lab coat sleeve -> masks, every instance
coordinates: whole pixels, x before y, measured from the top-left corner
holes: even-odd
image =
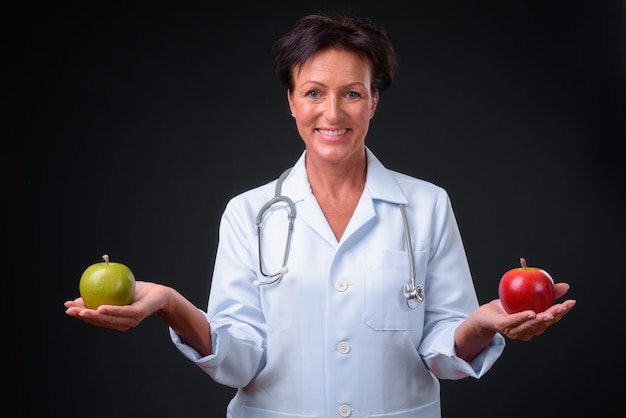
[[[457,356],[454,349],[454,335],[456,327],[445,329],[434,341],[430,349],[430,353],[423,359],[431,371],[437,376],[442,379],[458,380],[467,377],[479,378],[485,374],[502,354],[505,346],[505,341],[502,335],[496,334],[489,345],[470,362],[468,362]]]
[[[170,336],[174,344],[182,354],[208,374],[216,381],[234,388],[241,386],[250,380],[248,370],[255,370],[258,366],[258,358],[264,354],[255,345],[245,341],[237,341],[231,344],[233,338],[228,331],[230,324],[220,324],[212,323],[211,327],[213,354],[203,357],[194,349],[186,343],[169,327]]]
[[[419,347],[419,352],[429,369],[440,379],[459,379],[470,376],[478,378],[487,372],[503,352],[506,343],[502,335],[496,334],[489,345],[470,363],[456,356],[454,345],[454,333],[459,324],[469,316],[479,305],[458,225],[447,192],[441,188],[433,213],[431,225],[431,256],[427,267],[426,290],[427,294],[424,330],[424,337]]]
[[[256,241],[254,220],[256,216],[252,209],[253,205],[247,204],[245,198],[240,197],[229,201],[220,223],[219,240],[207,312],[207,319],[210,323],[213,348],[213,354],[202,357],[192,348],[188,346],[170,329],[170,336],[176,347],[189,359],[212,377],[217,382],[234,388],[245,387],[265,364],[265,323],[260,301],[258,289],[252,285],[256,277],[255,271],[256,253],[251,249]]]

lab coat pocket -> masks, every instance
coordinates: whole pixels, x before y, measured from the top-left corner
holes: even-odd
[[[411,273],[408,253],[404,251],[386,251],[372,252],[365,254],[364,322],[374,330],[414,330],[420,327],[423,321],[423,303],[419,303],[416,309],[408,308],[404,294],[404,286],[411,281]],[[427,251],[414,251],[415,279],[417,285],[424,288],[424,282],[426,269]]]

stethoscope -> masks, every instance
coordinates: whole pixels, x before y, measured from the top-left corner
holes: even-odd
[[[293,232],[293,226],[296,215],[295,205],[291,199],[281,194],[282,183],[289,173],[291,169],[291,167],[282,173],[278,179],[275,188],[275,193],[274,197],[263,205],[257,214],[256,221],[258,236],[259,268],[260,273],[269,280],[255,280],[253,283],[255,287],[272,284],[277,282],[289,271],[287,265]],[[273,273],[264,273],[262,260],[261,227],[263,219],[269,208],[278,202],[282,202],[288,206],[288,224],[287,237],[282,266],[279,270]],[[404,284],[403,289],[403,293],[408,307],[412,309],[416,309],[418,303],[424,301],[424,292],[421,286],[416,285],[416,278],[410,232],[408,221],[404,204],[399,204],[404,226],[405,237],[410,267],[410,281]]]

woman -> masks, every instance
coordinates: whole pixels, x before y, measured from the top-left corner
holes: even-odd
[[[289,106],[305,148],[295,165],[277,180],[232,198],[221,219],[219,242],[207,312],[203,312],[172,288],[149,282],[137,282],[134,302],[127,306],[103,306],[95,310],[86,309],[81,299],[66,302],[67,314],[94,325],[125,331],[156,312],[169,325],[171,338],[181,352],[218,382],[238,389],[228,408],[228,417],[317,417],[348,416],[441,417],[438,379],[479,378],[487,372],[504,350],[505,338],[529,340],[560,320],[576,304],[573,300],[557,303],[544,312],[527,311],[508,315],[498,299],[479,306],[458,227],[446,191],[436,185],[386,169],[364,143],[383,91],[391,85],[397,65],[395,53],[384,31],[365,18],[310,14],[300,20],[275,46],[275,70],[286,87]],[[570,287],[565,283],[555,284],[555,298],[561,298]]]

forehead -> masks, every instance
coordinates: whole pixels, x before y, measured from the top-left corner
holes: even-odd
[[[315,81],[327,83],[328,79],[336,80],[340,79],[349,82],[360,82],[369,86],[372,72],[372,66],[369,60],[366,56],[350,51],[343,49],[329,48],[318,51],[314,54],[304,63],[300,66],[294,68],[294,74],[296,81],[300,79],[300,82]],[[301,83],[296,82],[296,86]]]

